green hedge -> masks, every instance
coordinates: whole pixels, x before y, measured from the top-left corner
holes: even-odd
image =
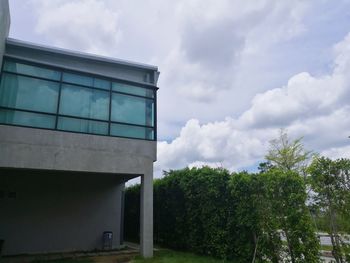
[[[140,232],[140,185],[134,185],[134,186],[127,188],[125,192],[125,198],[124,221],[124,236],[126,240],[134,242],[138,242],[140,238],[139,234]]]
[[[318,252],[319,246],[309,214],[305,204],[306,194],[304,182],[299,175],[274,169],[262,174],[249,174],[244,172],[231,174],[226,169],[214,169],[207,167],[177,170],[166,173],[165,178],[154,180],[154,239],[155,243],[171,248],[190,251],[204,255],[209,255],[224,259],[233,259],[237,262],[251,262],[255,254],[256,262],[280,262],[283,255],[293,262],[318,262]],[[139,239],[139,185],[127,189],[126,195],[125,232],[126,239],[135,240]],[[287,247],[281,239],[281,229],[287,236]]]

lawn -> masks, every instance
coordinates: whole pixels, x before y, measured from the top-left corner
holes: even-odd
[[[162,249],[163,250],[156,251],[154,257],[150,259],[144,259],[138,256],[131,261],[131,263],[221,263],[224,261],[209,257],[194,255],[196,254],[181,252],[177,252],[172,250]],[[32,261],[32,263],[94,263],[95,261],[89,258],[83,258],[81,259],[66,259],[54,260],[36,261]],[[109,262],[113,262],[108,260],[107,260]]]
[[[224,261],[222,260],[215,259],[210,257],[200,256],[190,253],[171,251],[173,250],[161,250],[156,252],[153,258],[149,259],[143,259],[140,257],[135,258],[132,262],[133,263],[221,263]]]
[[[138,256],[131,261],[131,263],[217,263],[228,262],[210,257],[196,255],[192,253],[180,252],[167,249],[162,249],[157,251],[156,250],[154,257],[150,259],[143,259],[142,257]],[[46,260],[32,261],[32,263],[92,263],[96,262],[95,259],[99,262],[104,262],[104,259],[98,257],[98,260],[95,256],[94,260],[93,258],[64,259],[52,260]],[[322,246],[322,249],[330,251],[332,246]],[[112,258],[108,258],[106,262],[116,262]]]

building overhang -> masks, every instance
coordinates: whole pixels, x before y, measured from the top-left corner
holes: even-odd
[[[6,38],[6,43],[4,56],[27,61],[70,70],[78,71],[101,76],[128,81],[129,81],[143,85],[152,86],[156,88],[159,75],[158,67],[150,65],[112,58],[59,48],[35,44],[28,42],[10,38]]]

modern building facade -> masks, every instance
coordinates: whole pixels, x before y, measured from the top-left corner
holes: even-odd
[[[0,1],[0,60],[2,64],[0,79],[0,240],[3,240],[2,255],[10,255],[28,253],[42,253],[68,251],[87,251],[103,248],[103,233],[110,230],[113,234],[112,248],[121,247],[123,240],[123,193],[125,182],[132,178],[141,177],[141,219],[140,234],[141,254],[147,258],[153,255],[153,163],[156,159],[156,147],[157,129],[156,112],[157,82],[159,74],[157,67],[118,60],[32,44],[8,38],[10,19],[8,1]]]

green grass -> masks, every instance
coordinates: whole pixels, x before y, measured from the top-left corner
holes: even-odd
[[[216,259],[209,257],[203,256],[199,256],[191,253],[172,251],[174,250],[162,249],[163,250],[156,251],[154,257],[150,259],[144,259],[138,256],[130,262],[135,263],[221,263],[226,261]],[[87,259],[66,259],[38,261],[33,261],[30,263],[93,263],[92,259],[85,258]]]
[[[162,249],[155,252],[154,257],[150,259],[143,259],[142,257],[138,256],[130,262],[135,263],[219,263],[226,262],[228,261],[221,260],[206,256],[201,256],[193,254],[194,253],[180,252],[166,249]],[[32,263],[93,263],[94,261],[88,258],[83,258],[79,259],[65,259],[38,261],[32,261]],[[332,246],[322,246],[322,249],[330,251]]]
[[[327,251],[332,251],[333,250],[333,246],[331,245],[321,245],[321,249]]]
[[[180,252],[169,250],[161,250],[156,252],[153,258],[149,259],[142,259],[141,257],[137,257],[131,262],[134,263],[221,263],[226,261],[216,259],[209,257],[204,256],[200,256],[190,253]]]

